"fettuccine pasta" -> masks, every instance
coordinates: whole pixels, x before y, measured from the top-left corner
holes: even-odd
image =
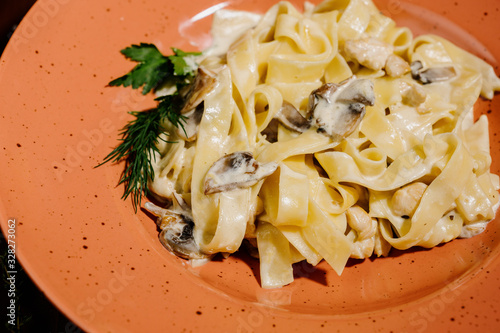
[[[404,250],[417,246],[429,248],[459,237],[469,237],[479,234],[494,217],[498,204],[499,176],[490,173],[491,158],[489,150],[488,119],[484,116],[473,122],[473,106],[479,97],[491,99],[500,88],[500,80],[489,64],[440,37],[432,35],[413,36],[408,28],[396,26],[393,20],[385,16],[368,0],[326,0],[316,6],[307,3],[302,13],[288,2],[278,2],[262,16],[249,15],[247,29],[226,49],[220,45],[207,50],[199,61],[198,76],[204,76],[209,87],[196,107],[186,111],[186,132],[167,123],[154,160],[155,176],[149,187],[162,200],[172,204],[162,209],[150,203],[145,206],[161,217],[162,240],[172,251],[194,261],[205,260],[218,253],[232,254],[245,244],[260,257],[262,288],[280,287],[293,282],[293,263],[304,260],[314,266],[324,259],[340,276],[349,258],[388,256],[391,248]],[[180,216],[192,222],[192,236],[182,228],[185,238],[166,238],[172,221]],[[226,21],[222,12],[214,17],[214,31],[222,31],[235,21],[233,11]]]

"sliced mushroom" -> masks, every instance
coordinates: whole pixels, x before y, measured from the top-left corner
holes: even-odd
[[[196,76],[187,93],[185,97],[185,104],[181,110],[181,114],[185,115],[197,107],[205,98],[208,93],[212,91],[216,84],[217,83],[216,74],[202,67],[199,67]]]
[[[277,168],[279,164],[272,162],[262,164],[256,161],[250,152],[243,152],[239,151],[230,154],[223,157],[218,160],[211,166],[206,175],[204,185],[204,194],[211,194],[241,188],[248,188],[264,178],[272,174]]]
[[[419,79],[423,84],[427,84],[449,80],[456,76],[456,72],[454,67],[435,67],[427,69],[421,72],[420,73]]]
[[[455,68],[451,66],[445,67],[433,67],[423,70],[423,66],[420,61],[416,61],[411,64],[411,71],[413,79],[419,81],[423,84],[428,84],[436,82],[440,82],[452,79],[457,75]]]
[[[325,133],[335,140],[339,140],[348,136],[355,130],[364,116],[366,105],[374,106],[375,100],[375,96],[372,82],[366,79],[358,79],[354,76],[338,84],[328,83],[313,91],[309,98],[308,115],[311,125],[317,128],[318,132]]]
[[[309,120],[304,117],[292,104],[284,100],[282,106],[268,125],[261,133],[266,136],[267,140],[272,143],[277,141],[277,137],[278,125],[280,123],[285,127],[290,130],[298,133],[302,133],[310,128],[310,124]]]
[[[410,66],[413,79],[418,80],[419,75],[421,70],[423,69],[423,65],[421,61],[417,60],[418,61],[413,61]]]
[[[375,102],[375,97],[373,83],[366,79],[358,79],[354,76],[349,79],[342,82],[341,83],[340,91],[337,98],[337,102],[350,103],[360,103],[364,105],[369,105],[373,106]]]
[[[278,127],[280,123],[278,120],[273,118],[268,125],[261,133],[261,134],[266,136],[266,140],[272,143],[276,142],[278,139]]]
[[[192,110],[184,115],[186,117],[183,126],[177,128],[177,133],[180,137],[186,141],[190,142],[196,140],[199,127],[201,120],[203,116],[204,108],[204,103],[200,103],[197,107]]]
[[[189,214],[185,214],[172,210],[159,207],[149,201],[145,205],[145,209],[158,217],[157,224],[162,230],[159,235],[160,243],[171,252],[184,259],[205,259],[210,257],[210,255],[201,252],[193,237],[193,233],[194,223]]]
[[[293,131],[301,133],[305,131],[310,128],[310,123],[291,103],[284,101],[280,109],[274,117],[287,128]]]
[[[215,73],[201,67],[199,67],[194,81],[191,85],[185,97],[185,103],[180,112],[185,118],[185,124],[181,127],[178,128],[177,132],[180,137],[187,141],[193,141],[196,139],[198,130],[203,114],[204,109],[203,106],[203,102],[207,94],[213,90],[217,82]]]

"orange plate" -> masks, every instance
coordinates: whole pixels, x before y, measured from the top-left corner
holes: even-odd
[[[129,89],[105,87],[110,80],[130,70],[133,65],[118,52],[133,43],[152,42],[167,54],[170,46],[192,51],[208,42],[210,17],[191,20],[199,12],[224,6],[264,12],[270,5],[269,0],[229,1],[221,4],[214,0],[180,1],[101,1],[39,0],[17,29],[0,61],[1,142],[2,146],[0,205],[2,230],[6,233],[8,219],[16,219],[15,239],[18,258],[34,281],[67,316],[88,332],[155,332],[159,331],[240,332],[265,331],[279,332],[302,331],[396,332],[491,331],[499,327],[498,300],[500,296],[500,221],[494,220],[483,234],[469,240],[456,240],[431,250],[393,251],[390,258],[349,262],[342,276],[338,277],[324,262],[315,268],[297,263],[295,283],[279,290],[264,290],[259,287],[258,263],[241,254],[194,269],[168,252],[159,244],[155,222],[142,211],[135,215],[130,201],[121,201],[122,187],[116,185],[124,165],[109,165],[93,169],[117,143],[118,132],[130,117],[126,111],[143,110],[155,104],[151,95],[145,97]],[[497,0],[398,1],[377,1],[380,10],[401,24],[410,26],[416,34],[427,32],[440,34],[492,63],[498,74],[500,5]],[[494,172],[498,174],[500,164],[498,131],[500,100],[498,95],[494,101],[479,101],[476,114],[489,113]]]

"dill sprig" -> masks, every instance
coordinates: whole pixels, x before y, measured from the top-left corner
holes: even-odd
[[[126,124],[120,133],[120,144],[112,150],[97,167],[108,162],[117,163],[125,160],[125,168],[117,185],[125,185],[124,193],[121,198],[124,200],[131,196],[134,209],[137,213],[137,209],[141,204],[142,195],[146,196],[150,194],[148,183],[154,179],[154,172],[153,163],[155,160],[155,153],[159,153],[157,146],[160,140],[164,140],[160,136],[165,130],[162,124],[166,120],[170,121],[174,126],[184,129],[183,124],[185,117],[180,114],[180,106],[182,106],[182,101],[178,93],[157,98],[160,102],[157,108],[144,111],[136,111],[128,112],[136,118]]]
[[[125,161],[125,167],[118,184],[125,187],[122,199],[127,199],[130,195],[135,212],[141,204],[142,196],[151,194],[147,184],[154,179],[155,174],[153,166],[155,154],[160,152],[157,146],[160,140],[165,140],[160,136],[165,130],[163,123],[167,120],[176,127],[180,127],[184,130],[185,117],[179,113],[184,103],[179,91],[193,81],[195,68],[189,64],[195,62],[187,59],[199,55],[199,53],[191,53],[172,48],[174,55],[166,57],[161,54],[154,45],[141,43],[140,45],[133,45],[121,51],[126,57],[139,63],[127,74],[110,82],[109,86],[132,86],[135,90],[143,86],[143,95],[167,82],[175,84],[177,91],[173,94],[155,98],[159,103],[157,108],[144,111],[132,111],[128,113],[136,118],[124,126],[120,133],[120,142],[104,159],[97,167],[109,162],[116,163]]]

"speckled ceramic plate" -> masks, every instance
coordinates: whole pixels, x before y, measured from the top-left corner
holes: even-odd
[[[444,332],[497,331],[500,326],[498,302],[500,298],[500,221],[494,220],[482,235],[466,240],[457,240],[431,250],[393,251],[389,258],[349,262],[342,276],[338,277],[325,263],[315,268],[298,264],[295,268],[296,280],[292,285],[276,290],[263,290],[259,287],[257,262],[241,254],[194,269],[165,250],[158,241],[155,222],[142,211],[135,215],[131,203],[120,199],[123,189],[116,186],[123,165],[113,165],[94,168],[117,142],[117,133],[128,119],[127,110],[142,110],[154,105],[153,96],[143,96],[128,89],[105,87],[109,81],[129,70],[131,65],[118,51],[131,43],[151,42],[167,53],[171,45],[190,51],[206,45],[211,9],[227,6],[264,12],[271,4],[268,0],[218,2],[211,0],[179,1],[39,0],[19,26],[0,60],[0,131],[1,155],[0,208],[2,230],[6,232],[8,219],[16,219],[16,246],[18,258],[35,282],[66,315],[83,329],[94,332],[262,332],[312,331],[317,332]],[[381,10],[402,25],[408,25],[417,33],[427,32],[438,33],[492,63],[499,74],[500,44],[500,3],[495,0],[399,1],[377,1]],[[499,139],[500,95],[493,102],[479,101],[476,114],[489,113],[494,173],[500,172]]]

